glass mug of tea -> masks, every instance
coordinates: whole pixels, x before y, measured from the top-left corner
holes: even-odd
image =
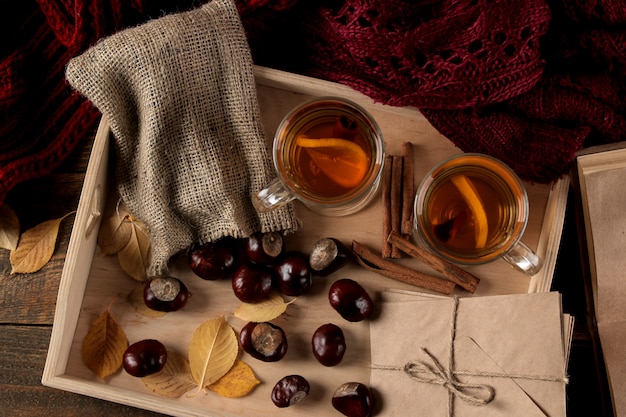
[[[534,275],[541,269],[542,261],[529,247],[520,240],[527,225],[529,208],[527,193],[521,181],[511,168],[501,161],[487,155],[475,153],[466,153],[453,156],[441,162],[426,175],[417,190],[414,207],[414,221],[417,240],[440,256],[455,263],[468,265],[485,263],[501,258],[505,260],[517,269],[529,275]]]
[[[267,212],[296,199],[316,213],[329,216],[341,216],[351,214],[366,206],[379,187],[385,152],[381,130],[371,115],[359,105],[349,100],[336,97],[321,97],[299,105],[287,114],[277,128],[273,142],[273,161],[278,177],[252,197],[253,203],[258,212]]]

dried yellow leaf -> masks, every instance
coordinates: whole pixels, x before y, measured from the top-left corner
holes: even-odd
[[[150,240],[145,226],[137,220],[131,221],[131,236],[127,244],[117,253],[119,262],[122,269],[134,279],[141,282],[147,280],[146,268],[148,264],[150,251]]]
[[[140,284],[133,289],[127,296],[127,300],[133,307],[138,313],[148,317],[158,317],[165,316],[166,312],[154,310],[150,308],[145,304],[144,299],[144,290],[145,284]]]
[[[7,204],[5,203],[0,206],[0,248],[8,249],[12,251],[16,249],[19,240],[20,226],[19,220],[15,211]]]
[[[221,396],[229,398],[237,398],[245,396],[253,390],[260,382],[256,377],[253,371],[248,364],[240,360],[236,360],[235,363],[228,373],[221,378],[216,382],[206,387],[211,391],[215,392]]]
[[[189,362],[193,379],[199,390],[214,383],[226,374],[232,367],[237,357],[239,350],[238,342],[233,328],[225,321],[224,317],[221,317],[209,320],[200,325],[193,333],[189,346]]]
[[[60,223],[68,216],[74,212],[72,212],[60,218],[46,221],[37,225],[23,233],[15,250],[10,253],[10,260],[12,267],[11,273],[29,273],[36,272],[42,268],[51,258],[54,252],[58,235]]]
[[[257,303],[242,303],[234,313],[234,316],[244,321],[257,322],[265,322],[273,320],[285,312],[288,305],[295,301],[295,298],[286,303],[281,295],[274,292],[266,299]]]
[[[118,371],[122,365],[123,355],[128,345],[128,340],[122,328],[107,310],[100,315],[91,325],[83,341],[82,350],[82,355],[83,361],[89,369],[102,379]]]
[[[168,350],[166,363],[163,369],[156,373],[140,378],[146,387],[157,395],[168,398],[177,398],[196,387],[196,385],[191,376],[191,372],[189,364],[186,358],[181,354],[176,351]]]

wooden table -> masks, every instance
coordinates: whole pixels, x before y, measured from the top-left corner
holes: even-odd
[[[0,249],[0,278],[2,282],[0,293],[0,348],[2,352],[0,360],[0,415],[23,416],[31,417],[56,415],[65,416],[155,416],[159,414],[66,392],[42,386],[40,381],[46,357],[54,314],[58,287],[74,219],[73,215],[62,222],[56,251],[51,261],[39,272],[32,274],[10,274],[9,251]],[[594,357],[593,341],[588,324],[582,265],[580,261],[578,238],[572,201],[570,201],[555,276],[553,289],[563,293],[565,311],[576,316],[576,325],[569,369],[570,381],[568,388],[568,416],[587,416],[590,410],[594,410],[593,415],[609,417],[613,414],[607,406],[606,383]],[[22,184],[8,195],[6,202],[18,213],[23,231],[43,221],[59,217],[76,210],[92,143],[91,139],[80,144],[72,156],[52,175]]]

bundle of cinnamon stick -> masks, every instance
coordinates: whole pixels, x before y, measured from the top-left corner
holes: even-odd
[[[387,237],[388,243],[410,256],[423,262],[442,275],[441,277],[424,273],[378,255],[367,247],[356,241],[352,242],[352,250],[356,260],[360,265],[369,270],[389,278],[405,283],[443,294],[451,294],[457,285],[470,293],[474,293],[480,281],[479,278],[459,267],[421,248],[393,230]]]
[[[382,258],[401,258],[402,252],[386,239],[389,233],[393,231],[407,238],[412,235],[413,223],[414,179],[414,156],[412,142],[403,142],[400,155],[386,155],[383,169],[382,188],[383,224]]]

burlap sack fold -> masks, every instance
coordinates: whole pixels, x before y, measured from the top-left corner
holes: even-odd
[[[257,231],[281,230],[287,232],[298,229],[299,223],[291,205],[266,214],[255,212],[250,196],[269,182],[275,175],[264,137],[253,72],[251,55],[236,7],[232,0],[214,0],[192,11],[165,16],[106,38],[69,62],[66,71],[67,80],[75,89],[90,99],[109,121],[114,138],[117,183],[121,197],[132,213],[146,224],[151,234],[152,253],[148,275],[166,274],[170,257],[194,244],[211,241],[226,235],[242,237]]]

